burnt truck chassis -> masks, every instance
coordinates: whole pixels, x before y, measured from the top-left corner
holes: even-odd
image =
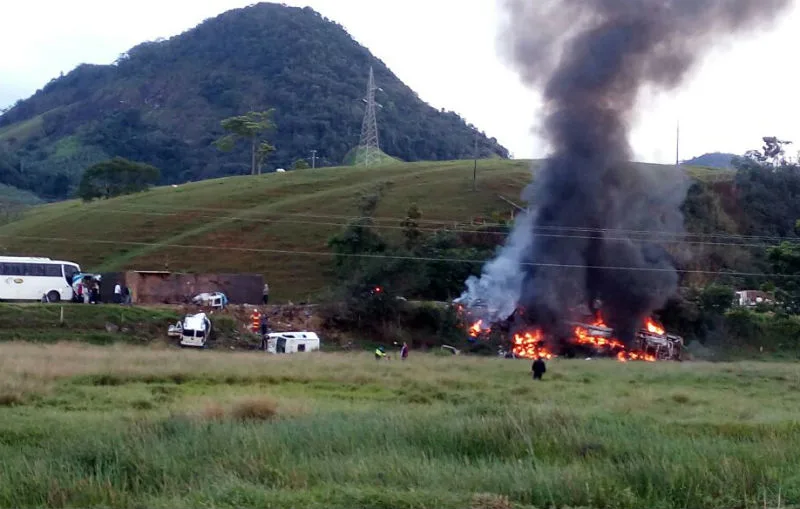
[[[668,333],[660,334],[641,328],[635,333],[636,344],[632,346],[634,350],[645,355],[650,355],[660,361],[683,361],[683,355],[684,339],[680,336]],[[499,335],[503,345],[509,349],[501,348],[500,356],[509,356],[513,343],[513,338],[522,328],[515,323],[521,316],[519,310],[502,322],[495,325],[492,330]],[[603,348],[590,344],[583,344],[568,338],[558,342],[561,346],[563,356],[567,358],[597,355]],[[583,328],[591,336],[610,340],[614,338],[614,330],[608,327],[580,322],[571,322],[566,325],[573,329],[577,327]]]

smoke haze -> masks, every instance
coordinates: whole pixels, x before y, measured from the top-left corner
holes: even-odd
[[[531,210],[517,219],[512,234],[495,259],[485,266],[481,278],[470,278],[461,301],[488,323],[505,319],[521,306],[527,322],[535,323],[556,336],[564,322],[580,319],[579,308],[592,308],[599,298],[607,324],[616,329],[620,341],[629,342],[646,316],[664,305],[677,289],[678,279],[671,256],[658,241],[659,235],[682,233],[683,217],[680,210],[690,181],[677,169],[632,164],[628,137],[639,96],[648,87],[665,91],[679,86],[706,50],[723,38],[769,25],[791,0],[502,0],[509,22],[501,35],[524,82],[542,91],[546,113],[540,129],[551,145],[551,154],[523,195]]]

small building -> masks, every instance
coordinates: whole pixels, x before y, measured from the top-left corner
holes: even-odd
[[[759,304],[772,302],[770,296],[765,292],[757,290],[744,290],[740,291],[736,291],[736,305],[744,307],[754,307]]]
[[[312,332],[277,332],[268,334],[267,352],[275,354],[281,354],[300,353],[320,350],[320,339],[316,333]]]
[[[260,274],[248,274],[180,273],[165,271],[128,271],[116,273],[106,273],[102,275],[101,298],[104,302],[113,302],[113,287],[118,283],[129,288],[132,304],[192,304],[195,295],[221,293],[225,295],[228,304],[243,304],[258,305],[263,302],[264,277]]]

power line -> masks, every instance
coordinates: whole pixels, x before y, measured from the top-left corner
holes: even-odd
[[[765,247],[777,245],[764,242],[760,243],[728,242],[692,240],[690,234],[683,236],[676,234],[671,238],[653,238],[652,232],[641,232],[641,235],[647,235],[647,238],[620,237],[606,236],[612,230],[592,232],[587,230],[585,235],[533,232],[536,237],[584,240],[598,240],[618,242],[674,244],[738,247]],[[267,224],[278,223],[299,224],[338,227],[342,228],[350,226],[346,223],[311,221],[300,221],[284,218],[293,216],[280,216],[276,219],[230,216],[202,215],[198,214],[193,217],[215,219],[229,221],[242,221]],[[419,231],[433,232],[446,231],[454,233],[469,233],[507,237],[509,233],[444,227],[438,228],[418,227]],[[110,211],[104,210],[97,210],[103,214],[112,213],[127,213],[140,215],[167,216],[183,215],[183,212],[152,212],[136,210],[116,209]],[[402,230],[407,227],[397,225],[369,224],[369,228],[388,230]],[[781,241],[791,244],[800,244],[800,242],[794,242],[781,239]]]
[[[226,251],[294,255],[334,257],[339,256],[361,258],[457,263],[486,264],[491,259],[468,259],[374,254],[368,253],[338,253],[295,250],[287,250],[225,246],[196,245],[110,240],[88,239],[81,239],[82,243],[120,245],[142,247],[174,248],[179,249],[217,251]],[[547,268],[610,270],[649,272],[672,272],[692,274],[722,275],[744,277],[765,277],[800,278],[800,275],[779,273],[773,274],[750,272],[698,270],[686,269],[585,265],[529,262],[520,262],[520,266],[531,266]],[[0,238],[10,238],[28,240],[74,243],[74,238],[27,236],[0,234]]]
[[[607,229],[586,227],[553,226],[533,226],[531,230],[535,233],[539,231],[570,231],[580,233],[587,233],[638,234],[651,236],[655,234],[667,237],[717,238],[728,239],[761,240],[779,242],[787,241],[787,238],[778,236],[765,236],[707,232],[709,233],[673,232],[659,230]],[[258,215],[270,217],[303,217],[346,220],[351,221],[366,220],[391,222],[400,222],[405,218],[388,216],[355,216],[330,214],[286,213],[264,213]],[[181,209],[171,207],[164,215],[183,215],[198,211],[203,211],[216,213],[223,212],[242,212],[246,214],[250,213],[248,209],[205,207],[196,207]],[[430,220],[419,219],[419,223],[448,226],[451,225],[466,224],[466,221],[448,220],[444,219]],[[503,223],[482,222],[472,224],[486,228],[493,227],[506,227],[510,225]],[[130,208],[117,210],[128,210],[132,213],[152,211],[154,207],[149,206],[145,208]],[[219,217],[221,216],[208,216],[222,219],[231,218],[243,220],[248,220],[248,218],[237,216]],[[477,233],[500,233],[481,230]],[[109,211],[104,209],[96,212],[105,213]],[[90,208],[85,212],[94,212]]]

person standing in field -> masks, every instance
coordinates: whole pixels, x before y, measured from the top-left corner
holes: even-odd
[[[540,356],[533,362],[532,366],[533,380],[542,380],[542,376],[546,371],[546,365],[542,357]]]
[[[268,323],[267,319],[266,314],[262,314],[260,320],[260,329],[262,340],[261,345],[261,349],[265,351],[268,349]]]
[[[408,346],[406,342],[404,342],[401,349],[401,359],[404,360],[408,357],[409,350]]]
[[[268,304],[269,296],[269,287],[268,283],[265,282],[263,289],[263,304],[266,305]]]

